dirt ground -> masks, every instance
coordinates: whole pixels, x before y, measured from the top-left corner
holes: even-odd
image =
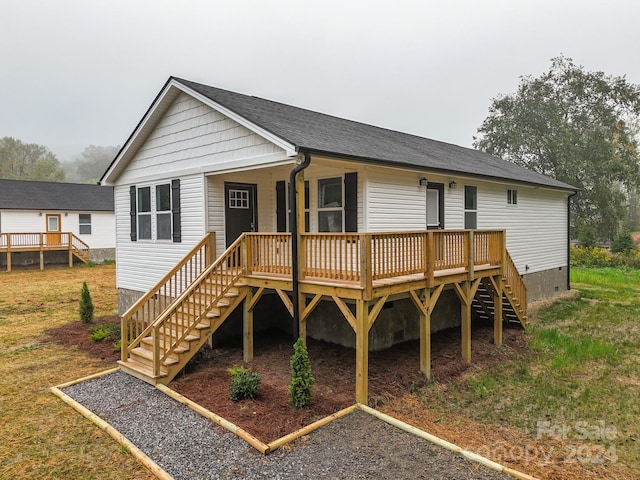
[[[355,402],[355,354],[353,349],[311,339],[307,340],[314,381],[312,404],[309,408],[296,409],[291,406],[288,396],[290,373],[289,361],[293,351],[292,338],[276,331],[256,335],[254,342],[254,361],[243,363],[241,340],[237,339],[212,349],[204,347],[171,384],[171,388],[244,429],[266,443],[285,435],[350,405]],[[369,406],[380,407],[404,396],[426,383],[419,369],[419,341],[409,341],[380,352],[371,352],[369,358]],[[503,361],[516,351],[525,350],[526,344],[522,330],[516,328],[504,330],[505,348],[497,349],[492,342],[492,327],[474,328],[472,346],[473,365],[491,366]],[[461,359],[459,328],[432,335],[432,373],[435,379],[452,380],[471,367]],[[119,358],[119,352],[115,352],[111,342],[93,342],[87,334],[88,326],[75,322],[47,332],[56,341],[79,348],[111,365]],[[230,376],[227,370],[234,365],[245,365],[261,375],[261,385],[256,399],[234,402],[229,399]],[[95,320],[94,325],[119,322],[117,317],[103,317]]]

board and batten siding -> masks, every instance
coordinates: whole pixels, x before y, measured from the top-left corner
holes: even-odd
[[[186,94],[180,94],[172,104],[121,175],[115,184],[132,184],[159,176],[179,176],[197,173],[215,172],[237,167],[240,161],[243,167],[258,165],[276,160],[286,160],[286,152],[272,143],[203,103]]]
[[[94,249],[115,248],[116,237],[115,232],[115,216],[113,212],[96,212],[84,211],[80,212],[60,211],[5,210],[1,212],[2,217],[1,232],[6,233],[43,233],[47,231],[46,220],[46,214],[60,214],[61,232],[71,232]],[[79,214],[91,214],[91,234],[79,234],[79,218]]]
[[[190,249],[202,239],[206,232],[204,179],[202,175],[193,175],[186,177],[171,177],[162,181],[137,183],[136,187],[152,186],[163,183],[167,183],[176,178],[180,178],[181,220],[181,242],[175,243],[170,240],[140,240],[132,242],[130,238],[130,206],[129,185],[119,185],[114,188],[116,219],[117,249],[116,255],[117,269],[117,287],[139,291],[146,291],[151,287],[188,253]]]

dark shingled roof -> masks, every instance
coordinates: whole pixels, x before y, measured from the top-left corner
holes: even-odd
[[[396,165],[508,180],[561,189],[575,190],[575,187],[480,151],[336,117],[272,101],[228,91],[171,76],[174,80],[232,111],[298,148],[328,155]]]
[[[114,203],[113,188],[89,184],[82,184],[0,179],[0,210],[55,210],[78,211],[114,211]]]

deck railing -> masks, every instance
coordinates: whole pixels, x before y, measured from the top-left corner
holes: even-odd
[[[503,275],[506,283],[511,289],[512,294],[524,310],[526,315],[526,310],[528,303],[526,286],[520,275],[510,255],[506,252],[506,257],[504,273]]]
[[[503,264],[502,256],[505,238],[504,230],[438,230],[428,231],[369,233],[302,233],[300,249],[302,261],[300,279],[330,280],[361,283],[365,288],[375,280],[423,273],[431,279],[436,271],[461,268],[472,269],[479,265],[499,267]],[[246,273],[282,274],[291,275],[291,234],[274,234],[246,233],[247,249]]]
[[[121,327],[123,339],[121,353],[123,362],[128,357],[129,351],[139,343],[141,333],[148,330],[150,326],[171,304],[177,298],[202,274],[215,258],[215,233],[211,232],[205,235],[201,241],[193,247],[181,261],[163,277],[144,295],[121,316]]]
[[[246,234],[243,234],[211,265],[190,286],[151,326],[150,331],[153,341],[154,375],[159,375],[159,365],[165,362],[196,328],[199,322],[224,296],[235,284],[238,279],[243,275],[242,262],[242,252],[245,245]]]

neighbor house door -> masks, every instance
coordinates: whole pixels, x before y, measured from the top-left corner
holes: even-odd
[[[46,245],[61,245],[61,214],[46,214],[46,239],[47,237]]]
[[[225,182],[225,227],[226,247],[230,246],[243,232],[254,232],[258,230],[257,217],[257,185],[253,184],[235,183]]]

